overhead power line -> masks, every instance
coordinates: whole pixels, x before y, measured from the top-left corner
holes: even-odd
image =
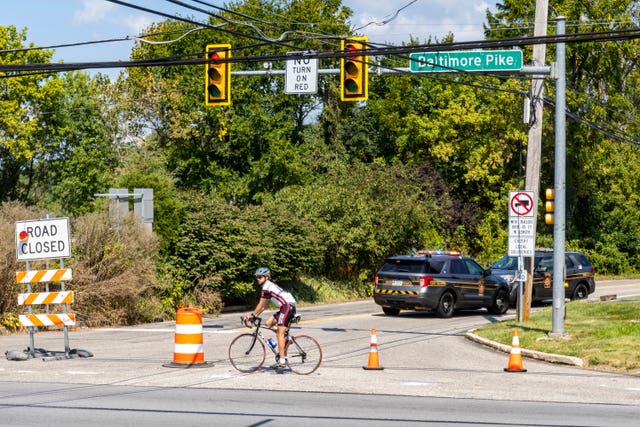
[[[215,26],[199,22],[186,18],[173,15],[153,9],[133,4],[120,0],[105,0],[122,6],[123,6],[135,9],[167,18],[197,25],[227,33],[239,37],[247,38],[261,41],[262,42],[269,41],[274,44],[294,49],[298,49],[300,47],[279,41],[275,41],[265,40],[264,38],[232,30],[219,26]],[[225,21],[228,21],[223,17],[200,9],[202,12]]]
[[[610,31],[570,34],[558,36],[523,37],[494,40],[475,41],[421,45],[379,47],[373,46],[361,52],[369,56],[380,56],[403,55],[419,52],[437,52],[461,50],[502,48],[509,47],[521,47],[538,44],[601,42],[640,39],[640,29]],[[75,70],[102,68],[132,68],[139,67],[193,65],[203,64],[207,62],[203,51],[179,56],[157,58],[147,60],[62,63],[0,64],[0,72],[10,73],[31,72],[63,72]],[[236,55],[223,61],[235,63],[246,63],[272,61],[284,61],[290,59],[304,58],[335,59],[353,55],[359,52],[345,52],[333,50],[332,51],[304,52],[254,56],[250,57],[246,56]],[[120,0],[108,0],[118,2]],[[183,59],[190,57],[195,59]]]

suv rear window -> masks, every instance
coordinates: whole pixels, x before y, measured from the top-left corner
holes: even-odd
[[[423,259],[419,260],[392,259],[385,261],[379,272],[384,272],[391,273],[395,272],[402,273],[418,273],[439,274],[444,267],[445,261],[432,260],[428,262]]]
[[[589,266],[591,265],[589,261],[585,255],[581,253],[571,253],[573,254],[569,254],[569,257],[573,259],[575,264],[577,264],[582,267]]]
[[[424,261],[418,260],[387,260],[381,268],[380,270],[383,272],[393,272],[416,273],[422,273],[424,265]]]

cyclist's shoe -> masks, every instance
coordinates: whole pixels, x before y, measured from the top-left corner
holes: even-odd
[[[287,360],[279,359],[275,363],[270,366],[272,370],[273,369],[283,369],[287,368],[286,361]]]

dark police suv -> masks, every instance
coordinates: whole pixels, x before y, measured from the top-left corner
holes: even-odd
[[[381,306],[384,313],[388,315],[398,315],[401,309],[418,310],[434,310],[438,316],[445,318],[452,316],[455,310],[485,308],[492,314],[503,314],[509,309],[509,286],[503,279],[492,275],[471,258],[461,255],[456,251],[420,251],[415,254],[388,257],[375,276],[374,280],[375,284],[373,294],[375,303]]]
[[[565,298],[572,299],[584,299],[595,291],[595,269],[584,253],[573,251],[565,251]],[[552,300],[553,264],[553,251],[539,249],[535,251],[534,260],[532,301]],[[517,270],[517,258],[507,255],[490,266],[491,273],[506,280],[512,287],[511,303],[516,302],[516,297],[518,290],[518,282],[514,281],[515,270]],[[525,258],[525,263],[530,259]],[[528,265],[523,266],[528,269]]]

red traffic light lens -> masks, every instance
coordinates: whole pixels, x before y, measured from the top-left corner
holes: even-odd
[[[346,45],[345,46],[345,50],[346,50],[350,53],[352,53],[359,49],[353,44],[348,44]],[[349,58],[354,58],[357,56],[355,55],[350,55]]]

